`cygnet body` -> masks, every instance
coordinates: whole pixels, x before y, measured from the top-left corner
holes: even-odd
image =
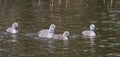
[[[12,34],[16,34],[18,31],[18,23],[16,22],[14,22],[11,27],[8,28],[7,27],[6,32],[8,32]]]
[[[38,32],[38,36],[41,38],[52,38],[55,32],[54,29],[57,27],[53,24],[51,24],[49,28],[50,29],[45,29],[41,30]]]
[[[82,35],[87,37],[96,36],[95,31],[94,33],[95,27],[95,25],[93,24],[90,25],[90,30],[86,30],[82,32]]]
[[[68,39],[70,35],[68,31],[66,31],[62,34],[57,34],[53,35],[53,39],[58,40],[68,40]]]

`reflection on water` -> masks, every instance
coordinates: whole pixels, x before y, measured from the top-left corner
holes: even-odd
[[[0,57],[19,57],[17,56],[24,57],[81,57],[89,57],[87,56],[94,57],[119,57],[120,55],[120,47],[119,49],[120,43],[119,35],[120,31],[120,17],[119,3],[116,2],[120,2],[119,0],[114,1],[112,5],[113,5],[112,12],[108,12],[108,8],[107,10],[110,1],[106,0],[106,1],[104,4],[102,0],[91,0],[87,1],[83,0],[57,0],[33,0],[13,0],[15,1],[7,0],[0,0]],[[37,35],[38,31],[49,27],[50,24],[53,24],[53,22],[56,26],[56,35],[58,32],[58,34],[63,32],[67,30],[68,31],[70,32],[70,37],[68,41],[62,41],[50,39],[39,38]],[[81,32],[86,29],[90,29],[88,28],[91,23],[95,24],[97,28],[95,31],[97,36],[94,38],[87,38],[85,39],[81,37]],[[11,24],[11,23],[15,22],[15,21],[19,23],[19,33],[15,35],[11,35],[5,32],[6,28],[8,28]]]

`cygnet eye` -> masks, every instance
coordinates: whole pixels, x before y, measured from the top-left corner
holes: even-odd
[[[96,25],[92,24],[90,25],[90,29],[94,29],[96,27],[94,26]]]
[[[94,26],[91,27],[94,28]]]
[[[15,27],[18,27],[18,24],[15,24]]]
[[[68,31],[66,34],[67,38],[69,35]]]

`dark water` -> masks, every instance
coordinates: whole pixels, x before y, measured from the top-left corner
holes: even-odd
[[[53,0],[53,3],[52,0],[0,0],[0,57],[120,57],[120,5],[119,0],[114,0],[112,6],[112,10],[110,13],[109,8],[110,4],[110,0],[106,0],[106,2],[105,2],[101,0]],[[71,36],[70,37],[69,41],[56,41],[49,39],[39,39],[37,35],[37,33],[38,31],[49,27],[50,23],[51,25],[53,22],[56,26],[56,33],[62,33],[67,30],[68,31],[69,31]],[[96,25],[96,29],[95,31],[97,35],[95,38],[91,39],[83,39],[80,35],[83,30],[88,29],[89,29],[89,25],[92,24],[92,23]],[[19,24],[19,33],[15,35],[11,35],[6,33],[5,30],[14,22],[18,22]],[[89,43],[94,39],[94,44]]]

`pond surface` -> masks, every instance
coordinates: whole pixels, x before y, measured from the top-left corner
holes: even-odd
[[[111,12],[109,11],[110,1],[106,0],[108,1],[105,2],[101,0],[55,0],[9,0],[0,0],[0,57],[120,57],[120,6],[119,0],[114,0],[112,6],[112,10]],[[67,41],[58,41],[50,39],[43,39],[38,37],[37,34],[40,30],[49,28],[50,23],[51,24],[55,24],[56,26],[56,34],[61,34],[65,31],[69,31],[70,33],[70,39]],[[83,39],[81,36],[81,32],[84,30],[89,29],[89,25],[91,24],[95,24],[97,26],[96,27],[95,31],[97,36],[95,38],[87,39]],[[10,27],[13,22],[18,22],[19,24],[19,33],[18,33],[15,35],[11,35],[4,31],[9,27]],[[94,44],[90,42],[94,40]]]

